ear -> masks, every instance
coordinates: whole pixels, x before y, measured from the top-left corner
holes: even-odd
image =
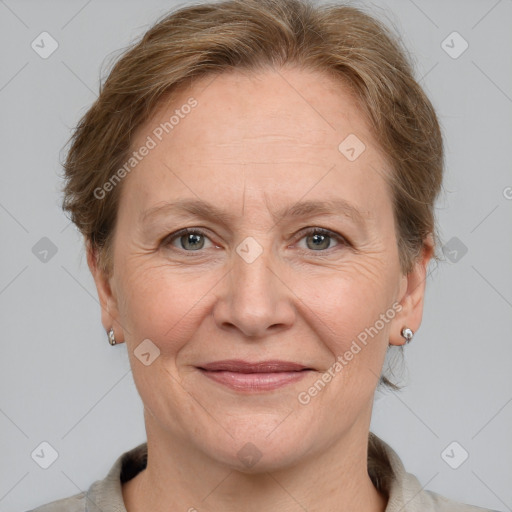
[[[107,333],[111,328],[114,329],[115,338],[117,343],[124,342],[124,337],[123,330],[119,320],[120,317],[118,307],[117,298],[112,291],[111,281],[112,277],[106,275],[99,265],[98,253],[88,241],[86,247],[88,265],[95,282],[101,308],[101,315],[102,325]]]
[[[424,241],[424,245],[421,254],[416,261],[412,269],[407,275],[403,275],[401,279],[399,297],[399,302],[401,306],[401,310],[397,313],[392,322],[389,343],[391,345],[403,345],[406,341],[401,334],[402,328],[406,327],[411,329],[415,333],[419,328],[421,324],[423,312],[424,298],[428,268],[429,263],[434,253],[434,247],[433,238],[430,234]]]

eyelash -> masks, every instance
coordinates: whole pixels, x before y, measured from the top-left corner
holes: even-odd
[[[308,228],[300,232],[300,237],[298,241],[302,240],[305,237],[315,234],[324,235],[336,240],[340,246],[351,247],[351,243],[343,236],[333,231],[317,227],[314,227]],[[207,232],[199,228],[185,228],[168,235],[161,241],[161,245],[166,246],[164,247],[170,246],[173,241],[185,235],[190,235],[188,234],[204,236],[209,239]],[[318,253],[321,255],[334,249],[341,248],[338,246],[327,249],[316,251],[308,249],[300,249],[301,252],[314,253]],[[172,248],[187,254],[187,256],[196,257],[193,253],[202,253],[201,249],[194,251],[188,251],[174,247]]]

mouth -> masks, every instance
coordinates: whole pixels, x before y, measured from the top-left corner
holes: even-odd
[[[247,392],[253,392],[268,391],[276,389],[298,381],[314,369],[297,363],[277,360],[272,360],[257,362],[249,362],[241,360],[223,360],[202,365],[197,367],[200,372],[206,377],[218,383],[238,391]]]

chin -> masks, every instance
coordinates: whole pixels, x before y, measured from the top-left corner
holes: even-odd
[[[216,440],[210,439],[207,446],[202,438],[202,449],[213,459],[233,470],[249,474],[256,474],[285,469],[295,465],[309,453],[314,450],[315,440],[310,437],[313,433],[309,428],[307,433],[301,433],[285,427],[283,420],[286,414],[277,421],[262,421],[259,416],[254,417],[249,424],[245,422],[241,425],[235,425],[231,423],[229,431],[234,437],[226,436]]]
[[[235,451],[223,452],[221,458],[219,450],[214,450],[212,456],[222,464],[237,472],[254,475],[283,470],[296,465],[302,457],[303,454],[299,452],[300,443],[290,443],[286,446],[280,445],[278,450],[274,445],[269,443],[263,444],[258,440],[254,440],[257,442],[248,441]]]

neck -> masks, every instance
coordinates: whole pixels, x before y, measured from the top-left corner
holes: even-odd
[[[362,510],[369,512],[385,512],[387,498],[375,488],[367,472],[368,428],[355,425],[346,435],[320,454],[314,455],[297,465],[275,471],[254,474],[237,471],[220,464],[194,449],[183,440],[169,439],[169,434],[161,431],[146,417],[146,427],[148,434],[148,464],[146,469],[123,485],[123,497],[127,512],[160,512],[172,510],[211,512],[229,512],[243,510],[250,512],[273,510],[281,512],[306,510],[312,512],[330,510],[343,511]]]

